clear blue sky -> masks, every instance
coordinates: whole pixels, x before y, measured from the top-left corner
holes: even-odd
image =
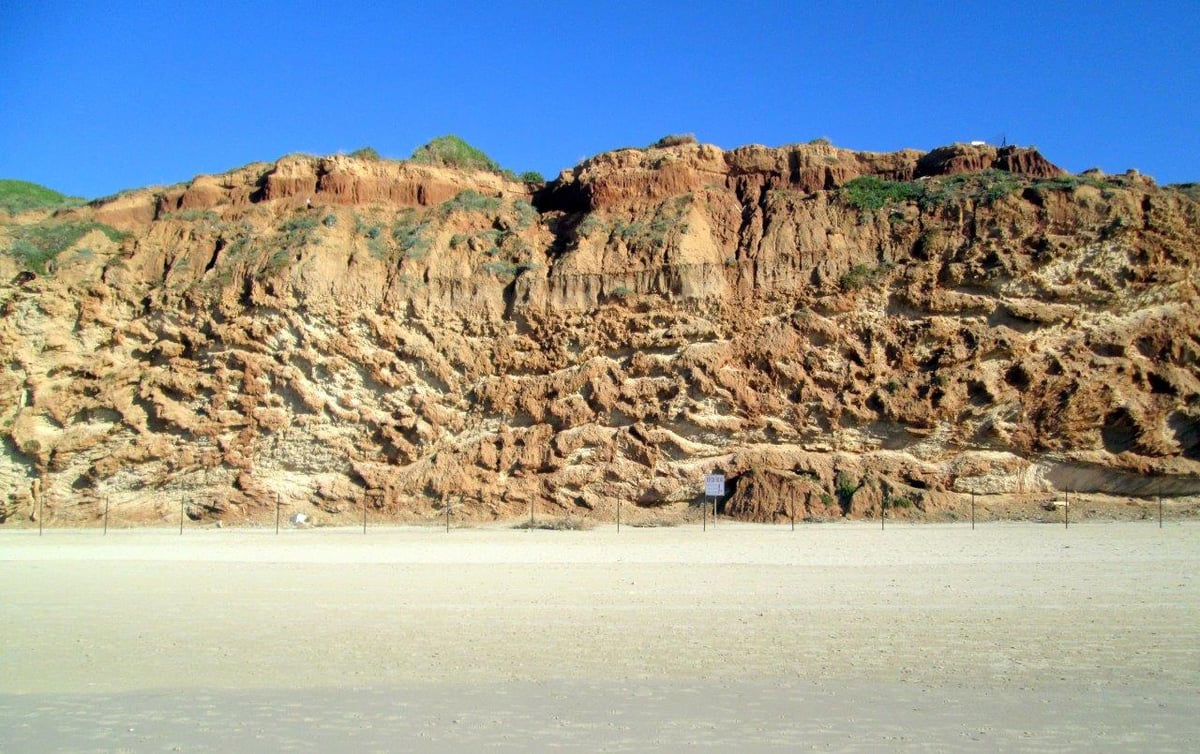
[[[668,133],[686,132],[725,148],[751,143],[778,145],[826,136],[842,147],[881,151],[998,137],[1039,147],[1048,158],[1073,172],[1096,166],[1112,173],[1135,167],[1164,183],[1200,180],[1200,2],[831,3],[773,2],[459,2],[383,3],[383,9],[331,2],[188,2],[123,3],[9,0],[0,14],[0,177],[26,179],[90,199],[131,187],[172,183],[297,151],[325,154],[371,145],[387,157],[404,157],[435,136],[456,132],[514,171],[537,170],[549,177],[604,149],[649,143]]]

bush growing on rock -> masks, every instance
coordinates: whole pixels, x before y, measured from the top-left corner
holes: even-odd
[[[474,190],[467,189],[460,192],[442,204],[441,208],[447,215],[456,211],[466,212],[493,213],[499,210],[501,200],[495,197],[486,196]]]
[[[47,210],[81,205],[85,202],[82,198],[66,196],[56,191],[34,183],[9,179],[0,179],[0,208],[13,214],[33,210]]]
[[[861,176],[846,183],[842,188],[842,195],[847,203],[861,210],[878,210],[891,203],[919,200],[923,194],[923,188],[918,184],[911,182],[890,181],[874,176]]]
[[[686,133],[684,134],[671,134],[663,137],[649,146],[651,148],[662,148],[699,143],[693,134]]]
[[[14,229],[12,236],[12,245],[7,251],[27,269],[39,275],[43,275],[53,271],[53,262],[57,256],[80,241],[84,236],[98,229],[113,242],[120,242],[128,235],[102,223],[47,220],[47,221]]]
[[[836,477],[835,482],[835,487],[838,498],[845,504],[859,487],[859,484],[854,481],[854,479],[844,472],[839,472]]]
[[[469,144],[458,136],[452,134],[436,138],[415,150],[410,159],[414,162],[424,164],[500,173],[500,166],[483,152]]]
[[[839,285],[843,291],[850,291],[857,290],[869,284],[879,281],[891,268],[891,264],[886,263],[873,267],[862,264],[857,264],[853,266],[839,278]]]

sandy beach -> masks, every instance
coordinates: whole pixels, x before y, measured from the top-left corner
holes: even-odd
[[[1050,524],[941,524],[756,526],[725,523],[703,532],[699,526],[550,531],[473,528],[284,529],[117,530],[0,531],[0,668],[0,751],[279,751],[516,750],[647,751],[682,747],[750,750],[1196,751],[1200,748],[1200,530],[1195,522]]]

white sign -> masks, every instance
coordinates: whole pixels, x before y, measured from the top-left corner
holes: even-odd
[[[725,477],[721,474],[711,474],[705,476],[705,495],[709,497],[723,497],[725,493]]]

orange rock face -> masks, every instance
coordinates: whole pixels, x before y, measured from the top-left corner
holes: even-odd
[[[1035,149],[1008,146],[997,148],[987,145],[969,145],[957,144],[936,149],[920,158],[916,166],[916,176],[921,177],[942,176],[993,170],[999,170],[1018,175],[1036,178],[1052,178],[1064,175],[1065,171],[1049,162]]]
[[[353,521],[362,514],[411,521],[439,515],[446,503],[476,520],[540,513],[613,518],[621,500],[631,515],[697,517],[705,472],[720,471],[731,481],[721,513],[758,521],[890,515],[937,516],[970,495],[1050,495],[1064,489],[1134,495],[1200,495],[1200,315],[1197,295],[1200,206],[1189,194],[1134,176],[1067,176],[1032,149],[958,145],[929,152],[857,153],[822,144],[734,149],[687,144],[598,154],[536,192],[502,176],[386,161],[293,156],[176,186],[132,192],[51,218],[22,217],[20,223],[83,221],[108,224],[125,235],[93,230],[56,256],[47,275],[24,271],[15,252],[0,256],[0,332],[4,518],[27,521],[37,496],[60,521],[85,521],[106,498],[133,520],[156,520],[184,507],[195,520],[270,518],[277,498],[316,521]],[[0,226],[0,248],[13,250],[20,225]]]

